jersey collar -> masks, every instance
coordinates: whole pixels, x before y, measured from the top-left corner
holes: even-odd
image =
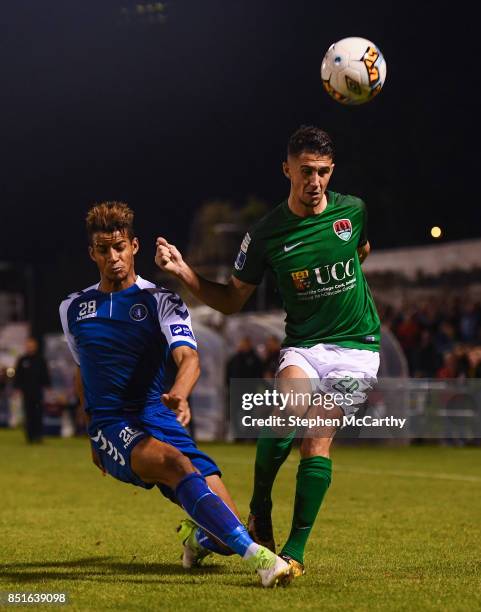
[[[301,217],[293,213],[289,207],[287,198],[282,204],[282,207],[287,217],[291,219],[294,219],[300,222],[320,218],[326,211],[332,207],[336,198],[337,193],[327,190],[326,189],[327,204],[325,209],[321,213],[314,215],[306,217]]]
[[[125,294],[129,292],[132,292],[133,288],[137,289],[141,289],[147,286],[148,286],[148,282],[143,279],[140,275],[137,275],[134,284],[123,290],[117,291],[113,293],[118,294]],[[95,287],[96,290],[100,292],[100,291],[99,286],[100,288],[101,281],[99,281]]]

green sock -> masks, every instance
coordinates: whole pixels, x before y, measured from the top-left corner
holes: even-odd
[[[253,515],[270,515],[272,508],[272,503],[271,494],[274,481],[281,466],[290,453],[295,435],[294,431],[284,438],[264,437],[260,437],[257,442],[254,481],[254,489],[252,498],[250,504],[250,510]]]
[[[298,470],[294,510],[291,531],[288,539],[281,552],[291,557],[297,561],[303,564],[304,550],[310,533],[323,500],[331,481],[332,467],[332,460],[325,457],[318,456],[301,459]]]

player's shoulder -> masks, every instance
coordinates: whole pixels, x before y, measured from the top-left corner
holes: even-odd
[[[259,229],[272,227],[272,223],[277,223],[278,220],[285,220],[285,213],[286,201],[283,201],[264,214],[254,226],[254,228],[259,228]]]
[[[87,299],[89,296],[98,291],[98,283],[90,286],[86,288],[76,292],[71,293],[61,302],[60,306],[60,310],[66,309],[74,302],[78,299]]]
[[[154,298],[157,303],[159,310],[162,310],[170,304],[174,307],[183,307],[184,305],[182,298],[175,292],[165,287],[138,277],[136,283],[139,288],[147,293]]]
[[[155,283],[143,278],[139,275],[137,275],[137,278],[135,284],[141,291],[145,291],[148,293],[155,294],[158,287]]]
[[[335,192],[329,191],[329,197],[333,199],[334,206],[339,208],[343,207],[347,207],[353,209],[357,209],[363,211],[366,206],[364,200],[357,196],[350,194],[342,194]]]
[[[253,238],[259,239],[270,235],[273,228],[278,228],[282,221],[286,221],[285,210],[285,201],[266,212],[258,221],[257,221],[250,227],[245,237],[249,240]]]
[[[178,295],[174,292],[163,286],[150,281],[144,279],[140,277],[137,277],[136,285],[143,291],[144,291],[151,295],[160,301],[167,300],[172,297],[180,299]]]

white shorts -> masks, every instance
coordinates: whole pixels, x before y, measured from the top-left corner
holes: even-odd
[[[339,404],[346,415],[354,414],[367,399],[367,393],[377,382],[377,373],[379,368],[380,358],[378,352],[343,347],[331,344],[318,344],[309,348],[287,347],[281,350],[277,374],[288,366],[296,366],[302,369],[311,381],[313,392],[329,393],[334,394],[344,393],[347,399]]]

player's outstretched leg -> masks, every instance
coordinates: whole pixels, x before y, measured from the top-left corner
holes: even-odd
[[[196,472],[190,460],[174,447],[149,437],[139,442],[132,452],[131,459],[133,470],[143,481],[158,484],[164,484],[175,490],[176,497],[191,519],[205,531],[241,556],[248,566],[257,571],[263,585],[267,587],[286,584],[290,581],[291,573],[289,564],[265,548],[252,541],[246,529],[235,515],[222,500],[208,486],[203,476]]]
[[[181,522],[178,532],[182,539],[184,547],[184,551],[182,559],[183,567],[187,569],[198,567],[202,560],[212,552],[223,555],[228,555],[235,554],[230,550],[220,546],[213,538],[208,536],[204,530],[200,528],[191,520],[186,519]],[[285,573],[285,568],[279,561],[280,558],[264,547],[259,546],[257,550],[253,550],[253,556],[244,556],[244,558],[251,567],[257,571],[261,578],[262,584],[267,587],[279,584],[284,586],[290,582],[291,575]]]
[[[204,559],[212,553],[227,556],[234,554],[232,550],[226,547],[219,541],[213,538],[197,525],[189,519],[183,519],[177,529],[177,533],[183,545],[182,564],[185,569],[191,569],[195,567],[199,567]],[[206,481],[209,488],[222,499],[238,518],[240,517],[238,510],[229,492],[218,474],[206,475]]]
[[[288,563],[278,557],[266,548],[255,543],[248,534],[246,529],[235,515],[221,499],[208,488],[204,478],[199,473],[190,473],[183,478],[177,486],[175,490],[176,495],[185,511],[202,529],[216,538],[243,558],[251,568],[256,570],[261,579],[263,586],[270,587],[279,584],[285,584],[290,581],[290,567]]]
[[[191,569],[199,566],[205,558],[215,552],[219,554],[223,554],[223,549],[213,551],[208,548],[203,537],[204,533],[191,519],[183,519],[177,529],[177,533],[181,542],[183,547],[182,562],[182,566],[186,569]]]

